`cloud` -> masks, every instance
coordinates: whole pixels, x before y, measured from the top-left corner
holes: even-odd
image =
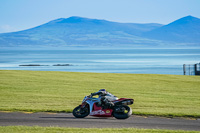
[[[3,33],[16,31],[17,30],[13,27],[9,25],[0,25],[0,33]]]

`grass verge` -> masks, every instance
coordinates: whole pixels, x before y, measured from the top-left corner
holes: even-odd
[[[104,132],[115,133],[126,133],[124,132],[132,133],[136,133],[134,132],[141,133],[161,133],[159,132],[166,133],[196,133],[199,131],[191,131],[173,130],[169,130],[151,129],[145,129],[127,128],[101,128],[103,129],[97,128],[71,128],[53,127],[40,127],[36,126],[32,127],[24,126],[8,126],[2,127],[0,125],[0,132],[5,133],[40,133],[50,133],[48,132],[55,133],[66,133],[64,132],[69,133],[69,132],[72,133],[100,133]]]
[[[73,108],[80,104],[84,96],[97,91],[102,88],[106,89],[110,92],[119,97],[134,98],[136,102],[131,107],[133,110],[133,114],[140,115],[148,115],[172,117],[187,117],[200,118],[200,77],[196,76],[170,75],[142,74],[123,74],[101,73],[90,73],[68,72],[35,71],[2,70],[0,70],[0,111],[15,111],[38,112],[71,112]]]

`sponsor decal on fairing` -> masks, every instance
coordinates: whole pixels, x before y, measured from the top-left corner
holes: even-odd
[[[96,111],[94,111],[89,114],[91,115],[104,115],[106,113],[104,111],[100,110]]]

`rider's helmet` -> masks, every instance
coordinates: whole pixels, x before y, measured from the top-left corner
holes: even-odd
[[[106,91],[106,89],[101,89],[98,91]]]

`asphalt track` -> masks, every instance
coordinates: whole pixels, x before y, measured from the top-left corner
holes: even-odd
[[[42,126],[47,127],[51,126],[62,127],[68,127],[89,128],[134,128],[155,129],[160,129],[181,130],[193,130],[200,131],[200,119],[195,120],[179,118],[172,118],[152,117],[132,116],[129,118],[125,120],[120,120],[113,118],[100,118],[88,116],[88,117],[80,119],[76,118],[75,119],[71,113],[56,113],[52,114],[48,113],[26,113],[14,112],[12,113],[0,112],[0,126],[15,126],[19,125],[30,126]]]

